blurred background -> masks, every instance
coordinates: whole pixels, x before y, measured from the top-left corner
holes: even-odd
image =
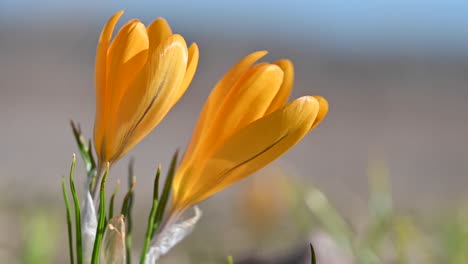
[[[208,1],[126,1],[100,2],[8,1],[0,0],[0,178],[0,260],[22,263],[19,253],[31,235],[26,227],[31,221],[47,230],[48,243],[61,249],[51,255],[54,263],[63,263],[66,259],[64,212],[60,187],[61,176],[67,175],[73,152],[78,152],[69,125],[70,119],[79,122],[86,137],[92,135],[94,112],[94,55],[100,30],[109,17],[119,9],[127,11],[118,25],[137,17],[147,24],[159,16],[165,17],[175,32],[183,35],[188,43],[197,42],[200,48],[200,61],[197,73],[188,91],[159,127],[112,169],[111,187],[119,177],[125,183],[129,155],[136,159],[137,189],[135,218],[146,219],[150,204],[151,184],[157,163],[167,166],[175,148],[184,149],[205,99],[219,78],[238,60],[250,52],[265,49],[269,51],[268,62],[287,57],[295,63],[296,77],[293,98],[308,94],[325,96],[330,104],[330,112],[323,123],[277,162],[243,182],[201,204],[204,215],[193,235],[163,259],[162,263],[221,263],[229,254],[238,259],[279,254],[301,254],[301,248],[306,247],[314,226],[308,219],[312,214],[293,220],[291,211],[302,198],[290,198],[292,190],[284,186],[301,185],[320,190],[347,221],[358,230],[367,220],[369,198],[369,169],[374,163],[382,164],[391,186],[392,208],[413,214],[436,216],[462,205],[468,199],[468,114],[468,2],[452,0],[336,1]],[[135,224],[135,244],[139,247],[145,224]],[[84,169],[79,159],[76,178],[84,181]],[[52,220],[42,221],[45,216]]]

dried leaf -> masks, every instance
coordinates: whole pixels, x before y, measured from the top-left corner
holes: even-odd
[[[194,227],[201,217],[202,213],[198,207],[194,207],[195,215],[188,219],[179,221],[169,225],[163,228],[161,232],[157,234],[153,240],[146,256],[145,264],[154,264],[161,256],[165,254],[177,244],[181,241],[193,231]]]
[[[96,236],[97,224],[96,211],[94,205],[93,199],[90,193],[88,192],[81,211],[82,212],[81,219],[82,230],[83,252],[83,259],[84,263],[91,263],[92,254],[93,250],[94,242]]]

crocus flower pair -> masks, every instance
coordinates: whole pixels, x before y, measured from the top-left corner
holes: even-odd
[[[285,153],[321,122],[328,110],[327,100],[319,96],[306,96],[287,102],[293,85],[294,71],[292,63],[288,60],[282,60],[272,63],[255,63],[267,54],[264,50],[246,56],[230,69],[214,88],[207,100],[194,130],[190,143],[176,172],[173,185],[173,196],[171,204],[171,215],[178,215],[188,208],[262,168]],[[173,33],[166,21],[160,18],[147,27],[137,20],[128,21],[111,41],[113,30],[123,12],[117,12],[107,23],[102,31],[97,49],[95,78],[96,82],[96,111],[94,137],[95,148],[97,152],[99,168],[104,168],[105,164],[116,162],[155,128],[186,91],[196,71],[199,55],[195,42],[188,48],[183,37]]]

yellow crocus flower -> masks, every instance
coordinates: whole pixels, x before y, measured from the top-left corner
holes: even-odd
[[[189,85],[197,68],[199,53],[197,45],[193,43],[188,49],[184,39],[181,35],[173,34],[167,22],[163,18],[158,18],[147,27],[141,22],[135,19],[128,21],[111,41],[114,28],[124,11],[120,11],[113,15],[104,27],[100,36],[97,48],[95,72],[96,100],[96,112],[94,130],[94,141],[101,171],[107,162],[112,163],[120,158],[155,128],[184,93]]]
[[[202,111],[185,154],[176,172],[173,185],[172,214],[178,214],[193,205],[262,168],[282,155],[299,141],[310,131],[317,126],[325,116],[328,110],[328,103],[322,96],[304,96],[287,103],[293,85],[294,71],[292,63],[288,60],[282,60],[272,63],[262,63],[254,64],[257,60],[266,55],[267,51],[259,51],[248,55],[231,68],[218,83],[209,96]]]

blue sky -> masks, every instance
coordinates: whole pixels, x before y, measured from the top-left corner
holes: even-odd
[[[22,0],[12,1],[0,0],[0,16],[9,19],[22,18],[28,15],[43,16],[65,13],[102,16],[107,17],[111,13],[119,9],[126,9],[128,17],[163,16],[169,19],[172,24],[189,24],[204,30],[215,30],[222,31],[226,34],[250,33],[261,32],[267,34],[279,34],[284,37],[312,38],[318,34],[334,45],[366,47],[377,46],[382,47],[389,46],[416,47],[468,50],[468,1],[445,0],[364,0],[272,1],[256,1],[240,0],[231,2],[210,0],[200,1],[183,1],[179,0],[165,1],[112,1],[96,3],[95,1],[48,1]]]

